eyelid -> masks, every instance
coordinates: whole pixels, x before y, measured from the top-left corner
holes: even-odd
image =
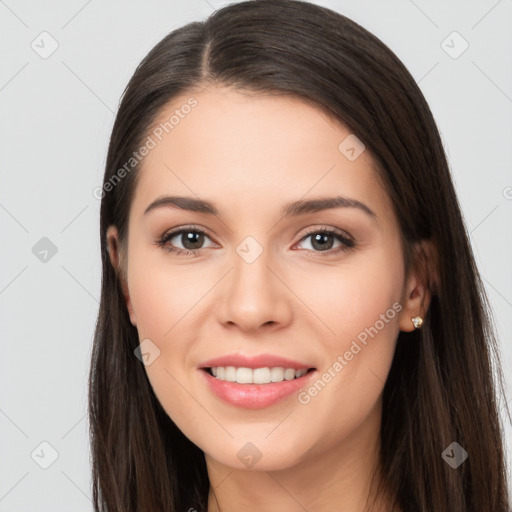
[[[348,233],[338,228],[327,226],[315,226],[307,228],[307,230],[298,241],[301,241],[308,236],[315,233],[324,232],[328,232],[329,234],[334,233],[344,238],[348,241],[355,243],[354,238]]]
[[[168,241],[175,236],[187,231],[203,234],[209,238],[215,243],[212,236],[211,236],[206,228],[201,227],[197,225],[183,225],[166,231],[159,237],[158,242]],[[201,250],[200,248],[196,250]]]
[[[199,225],[191,224],[189,225],[181,225],[174,228],[172,228],[164,232],[163,236],[178,233],[185,230],[203,232],[207,235],[209,233],[207,229]]]

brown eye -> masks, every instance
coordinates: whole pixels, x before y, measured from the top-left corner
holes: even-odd
[[[192,228],[184,228],[166,233],[158,240],[157,244],[170,252],[174,252],[177,254],[196,254],[202,249],[206,238],[210,239],[202,229]],[[181,243],[182,247],[179,246]]]
[[[181,236],[180,241],[183,245],[185,249],[191,250],[200,249],[204,241],[205,234],[194,231],[183,231],[174,236]]]
[[[321,253],[326,252],[330,254],[340,251],[344,251],[354,247],[355,246],[355,242],[347,237],[336,231],[332,230],[323,229],[321,230],[311,231],[301,239],[301,243],[306,240],[311,239],[311,244],[310,242],[311,249],[306,249]],[[333,249],[335,242],[339,242],[339,245]]]

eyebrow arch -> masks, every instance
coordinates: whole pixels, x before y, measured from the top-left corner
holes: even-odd
[[[281,217],[292,217],[334,208],[355,208],[360,209],[376,221],[378,216],[365,204],[357,200],[340,196],[296,201],[285,205],[281,210]],[[144,210],[144,216],[156,208],[165,207],[176,207],[181,209],[220,217],[220,213],[215,204],[209,201],[183,196],[171,196],[165,195],[157,198]]]

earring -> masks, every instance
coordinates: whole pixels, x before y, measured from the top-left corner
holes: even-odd
[[[412,317],[411,319],[413,323],[415,328],[419,328],[422,326],[423,322],[423,320],[421,316],[414,316],[416,317]]]

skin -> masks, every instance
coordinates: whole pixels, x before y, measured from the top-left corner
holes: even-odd
[[[337,148],[351,131],[313,105],[296,98],[248,93],[213,85],[193,95],[199,103],[144,159],[130,212],[127,250],[122,251],[114,225],[107,234],[112,264],[127,271],[123,283],[128,311],[141,341],[149,337],[161,353],[145,370],[163,408],[187,437],[204,451],[210,481],[209,512],[238,510],[360,512],[376,490],[370,483],[373,471],[377,471],[383,388],[390,368],[399,331],[413,331],[411,317],[424,314],[431,298],[418,270],[406,275],[397,219],[368,150],[352,162]],[[207,359],[238,351],[244,354],[271,353],[311,363],[321,376],[368,326],[373,326],[396,302],[402,307],[307,405],[299,402],[296,394],[262,410],[241,409],[220,400],[205,385],[198,366]],[[332,196],[336,193],[363,202],[376,213],[376,220],[357,208],[337,208],[283,219],[279,208],[291,201]],[[168,230],[191,224],[207,232],[198,256],[177,255],[154,243]],[[147,205],[163,194],[197,197],[216,203],[222,217],[167,207],[156,208],[144,216]],[[334,228],[356,240],[354,249],[335,252],[343,243],[329,236],[322,252],[306,228]],[[264,251],[249,265],[235,250],[247,236],[252,236]],[[249,440],[262,455],[250,470],[236,455]],[[163,121],[187,101],[190,94],[175,98],[160,115]],[[380,494],[372,511],[388,511],[387,496]],[[176,248],[191,248],[180,234],[171,240]]]

